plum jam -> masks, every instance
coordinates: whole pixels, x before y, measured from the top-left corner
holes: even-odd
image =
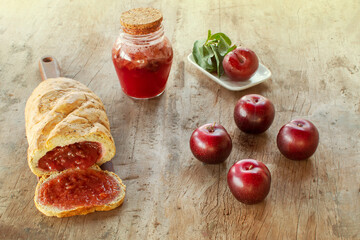
[[[39,160],[38,165],[39,168],[46,171],[60,171],[71,168],[75,168],[84,169],[88,168],[93,165],[101,158],[102,154],[101,143],[85,141],[84,142],[80,142],[61,147],[57,147],[48,152]]]
[[[149,99],[160,95],[165,89],[172,63],[173,55],[172,47],[170,42],[164,34],[164,30],[161,24],[162,19],[162,15],[158,10],[150,8],[140,8],[131,10],[122,14],[121,21],[122,27],[122,31],[114,44],[112,51],[112,60],[122,88],[123,92],[130,97],[138,99]]]
[[[108,204],[118,196],[121,189],[115,180],[104,172],[91,169],[73,169],[63,173],[41,185],[38,192],[38,199],[41,204],[56,207],[63,210],[71,209],[80,206],[85,207]]]

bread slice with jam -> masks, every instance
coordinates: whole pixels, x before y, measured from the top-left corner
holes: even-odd
[[[85,215],[92,212],[99,211],[108,211],[120,206],[123,202],[125,197],[126,187],[115,173],[101,170],[97,165],[87,169],[69,169],[62,172],[53,174],[49,176],[45,176],[41,178],[37,185],[34,198],[35,204],[39,211],[48,216],[64,217],[68,217],[76,215]]]

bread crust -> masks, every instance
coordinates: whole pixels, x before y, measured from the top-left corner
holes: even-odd
[[[102,157],[96,164],[100,165],[110,160],[114,157],[116,151],[114,141],[110,131],[110,126],[104,106],[99,97],[94,94],[89,88],[77,81],[66,78],[56,78],[43,81],[39,85],[33,92],[26,103],[25,112],[26,134],[29,146],[27,153],[28,163],[32,172],[38,176],[53,174],[55,172],[48,172],[38,168],[38,160],[48,152],[58,146],[64,146],[78,142],[87,141],[99,142],[102,147]]]
[[[71,171],[71,169],[58,173],[53,174],[49,176],[43,176],[38,183],[36,187],[34,200],[36,208],[46,216],[55,216],[59,218],[68,217],[76,215],[85,215],[97,211],[108,211],[113,209],[121,205],[125,199],[126,187],[122,182],[122,181],[115,173],[101,170],[98,166],[94,165],[92,168],[95,170],[104,172],[115,179],[119,186],[121,190],[118,197],[113,200],[112,202],[105,205],[88,207],[83,206],[67,210],[61,210],[54,207],[45,206],[40,203],[38,199],[38,193],[40,188],[43,183],[56,177],[68,171]]]

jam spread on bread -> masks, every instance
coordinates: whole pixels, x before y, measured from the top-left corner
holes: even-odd
[[[50,151],[46,153],[46,155],[41,158],[38,163],[38,167],[44,170],[49,171],[61,171],[67,169],[75,168],[84,169],[88,168],[93,165],[101,158],[102,150],[100,143],[95,142],[83,141],[85,142],[80,142],[60,147],[62,146],[57,147]]]
[[[52,179],[46,182],[39,188],[38,196],[40,204],[49,205],[64,210],[79,207],[83,207],[108,204],[114,200],[121,190],[120,187],[114,179],[103,171],[99,171],[92,169],[73,169],[58,175]]]

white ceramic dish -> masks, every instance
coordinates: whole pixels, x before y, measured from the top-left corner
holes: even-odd
[[[271,73],[269,69],[267,67],[260,63],[258,68],[254,75],[248,80],[247,81],[239,82],[231,81],[228,76],[224,75],[219,78],[218,78],[216,74],[213,74],[208,72],[202,68],[195,62],[192,53],[188,55],[188,59],[190,63],[191,63],[206,75],[214,81],[216,82],[225,88],[232,91],[240,91],[251,87],[261,83],[262,82],[263,82],[271,77]]]

